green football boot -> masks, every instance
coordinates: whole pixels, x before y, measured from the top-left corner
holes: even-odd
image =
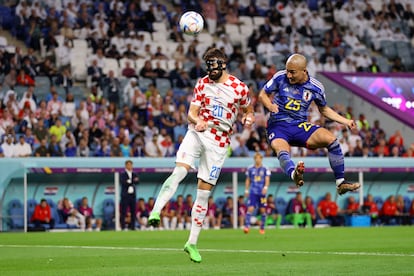
[[[160,214],[157,212],[151,212],[150,217],[149,215],[148,223],[150,226],[157,227],[160,225]]]
[[[199,253],[197,248],[196,245],[189,244],[188,242],[187,242],[184,247],[184,251],[188,253],[190,257],[190,260],[197,263],[200,263],[202,259],[200,254]]]

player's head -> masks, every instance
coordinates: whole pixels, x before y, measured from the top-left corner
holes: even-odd
[[[224,52],[219,49],[215,48],[211,48],[204,54],[203,59],[205,61],[207,69],[207,72],[211,80],[216,81],[220,79],[220,78],[223,74],[223,72],[226,68],[227,57],[226,56]]]
[[[262,161],[263,157],[261,153],[257,152],[256,152],[254,156],[255,164],[255,165],[260,166],[262,165]]]
[[[305,83],[308,79],[308,73],[306,68],[307,66],[307,61],[305,57],[303,55],[299,54],[292,54],[288,59],[286,63],[287,78],[288,78],[290,84],[298,84]]]

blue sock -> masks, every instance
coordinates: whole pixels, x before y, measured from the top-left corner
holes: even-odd
[[[291,178],[293,172],[295,168],[295,164],[293,162],[290,157],[290,154],[286,151],[280,151],[278,155],[278,157],[280,164],[281,167],[285,173],[287,175]]]
[[[245,227],[250,227],[251,215],[251,213],[249,212],[246,213],[245,222]]]
[[[266,220],[266,216],[267,215],[263,214],[261,216],[261,222],[260,229],[262,229],[263,230],[265,226]]]
[[[335,179],[343,179],[344,177],[344,156],[341,150],[338,140],[337,139],[327,147],[328,151],[328,156],[330,165],[334,173],[335,177]]]

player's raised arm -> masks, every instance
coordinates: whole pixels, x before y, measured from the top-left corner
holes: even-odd
[[[279,111],[278,109],[278,105],[274,103],[272,103],[271,99],[271,95],[267,94],[264,89],[260,89],[262,90],[259,93],[258,98],[259,100],[264,106],[266,108],[271,112],[277,113]]]
[[[252,105],[250,103],[247,107],[243,108],[243,113],[242,123],[248,126],[252,125],[255,121],[254,110]]]
[[[329,119],[339,123],[347,126],[352,129],[356,127],[356,125],[354,121],[346,118],[340,115],[335,111],[328,106],[322,106],[324,107],[318,106],[318,108],[321,114],[325,117]]]

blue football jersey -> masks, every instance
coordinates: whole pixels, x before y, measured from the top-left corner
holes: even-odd
[[[277,104],[279,109],[279,113],[272,113],[269,119],[269,123],[280,121],[284,121],[290,123],[297,123],[306,121],[308,116],[308,109],[313,100],[319,106],[326,106],[325,90],[323,85],[319,81],[312,77],[311,76],[305,84],[290,84],[288,79],[286,70],[282,70],[273,75],[273,77],[267,82],[263,88],[266,93],[269,94],[275,93],[272,102]]]
[[[270,176],[271,174],[270,170],[267,167],[263,166],[259,167],[251,166],[247,169],[246,173],[246,177],[250,178],[250,194],[258,194],[258,195],[262,193],[262,190],[265,185],[265,180],[266,176]]]

